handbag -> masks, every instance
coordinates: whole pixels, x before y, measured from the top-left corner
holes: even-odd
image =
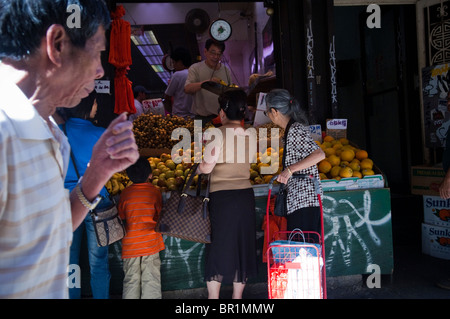
[[[283,217],[287,217],[287,205],[288,185],[284,184],[280,183],[279,191],[275,199],[274,209],[274,213],[276,216]],[[293,174],[290,178],[302,178],[306,175],[301,174],[295,175],[297,174]]]
[[[107,246],[117,241],[122,239],[126,233],[124,225],[118,214],[118,211],[114,200],[110,206],[102,209],[95,209],[92,211],[90,213],[94,227],[98,246],[101,247]]]
[[[287,185],[283,184],[280,184],[279,192],[278,193],[275,199],[274,210],[274,215],[281,217],[286,217],[287,215],[287,201],[286,203],[287,197]]]
[[[121,239],[125,236],[126,232],[125,227],[122,221],[119,216],[115,201],[109,193],[109,195],[112,204],[110,206],[100,209],[95,208],[93,211],[90,211],[90,215],[93,223],[97,241],[97,247],[104,247],[109,245]],[[73,152],[71,150],[71,157],[76,174],[80,179],[80,175],[77,168]],[[66,132],[65,125],[63,130]]]
[[[189,194],[188,191],[192,183],[195,173],[192,173],[183,187],[182,191],[171,191],[170,196],[165,203],[159,215],[155,229],[156,231],[171,237],[175,237],[190,241],[202,243],[211,243],[211,230],[209,214],[209,199],[210,177],[208,180],[205,196],[200,195],[201,179],[201,174],[199,177],[197,191],[196,195]],[[198,164],[195,164],[192,168],[192,172],[196,171]]]

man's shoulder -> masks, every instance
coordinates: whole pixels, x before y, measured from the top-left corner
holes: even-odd
[[[188,75],[188,69],[183,69],[185,70],[176,71],[172,76],[172,77],[171,81],[176,80],[183,80],[185,81]]]

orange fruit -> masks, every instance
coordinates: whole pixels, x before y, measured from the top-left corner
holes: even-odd
[[[338,176],[339,176],[340,171],[341,167],[339,166],[333,166],[330,172],[330,176],[333,178],[337,177]]]
[[[365,168],[367,169],[363,169],[362,171],[362,175],[364,176],[373,175],[375,174],[373,170],[371,169]]]
[[[331,170],[332,166],[328,160],[324,159],[319,163],[318,168],[320,173],[327,173]]]
[[[354,159],[355,155],[354,151],[350,149],[345,149],[347,150],[343,150],[340,155],[341,159],[341,160],[350,162],[351,161]]]
[[[361,172],[359,171],[353,171],[352,177],[362,178],[363,177]]]
[[[339,141],[342,145],[347,145],[349,144],[349,140],[346,138],[340,138]]]
[[[338,143],[336,143],[331,147],[334,148],[336,150],[341,149],[343,147],[343,143],[342,145],[339,141]]]
[[[326,148],[323,150],[325,154],[327,157],[331,155],[335,155],[336,154],[336,150],[333,148]]]
[[[371,159],[365,158],[367,159],[363,159],[360,163],[361,169],[372,169],[373,167],[373,161]]]
[[[329,178],[323,173],[319,173],[320,180],[325,180]]]
[[[341,161],[339,157],[335,155],[331,155],[328,157],[327,158],[329,162],[332,166],[336,166],[340,164],[340,160]]]
[[[324,142],[330,142],[334,140],[334,137],[328,135],[324,137]]]
[[[360,168],[359,160],[358,162],[354,161],[353,161],[349,163],[348,166],[349,167],[354,171],[360,171],[361,167]]]
[[[352,169],[349,167],[342,167],[340,170],[339,175],[340,177],[345,178],[352,177],[353,173]]]
[[[368,154],[367,151],[363,150],[358,150],[355,155],[355,156],[358,160],[362,160],[368,158]]]

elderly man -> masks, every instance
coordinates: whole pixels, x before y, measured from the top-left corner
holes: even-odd
[[[64,186],[64,178],[67,170],[70,147],[63,133],[59,130],[52,117],[56,107],[74,107],[94,89],[94,80],[102,77],[104,73],[101,63],[101,52],[105,50],[105,31],[110,25],[109,13],[103,0],[0,0],[0,233],[0,298],[68,298],[67,271],[72,234],[87,214],[98,202],[98,193],[112,175],[134,163],[139,157],[132,130],[132,123],[126,120],[127,114],[120,115],[112,122],[93,149],[90,163],[75,189],[69,195]],[[73,24],[71,19],[79,19],[79,27]]]

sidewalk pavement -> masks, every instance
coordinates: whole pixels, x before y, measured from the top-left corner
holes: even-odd
[[[432,257],[421,253],[421,247],[417,245],[411,245],[394,247],[394,271],[392,275],[381,275],[381,288],[368,288],[366,283],[367,277],[360,275],[333,277],[327,277],[327,291],[328,299],[450,299],[450,291],[437,287],[436,282],[443,278],[450,275],[450,260],[445,260]],[[207,292],[206,288],[193,289],[163,292],[163,299],[207,299]],[[267,283],[258,283],[256,284],[249,284],[245,289],[243,299],[268,299]],[[221,299],[231,299],[232,286],[224,286],[221,290]]]

